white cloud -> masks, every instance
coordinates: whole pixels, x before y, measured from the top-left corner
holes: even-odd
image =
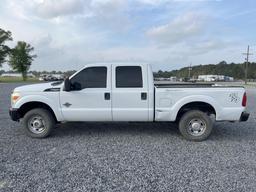
[[[85,3],[81,0],[45,0],[36,4],[36,8],[38,15],[44,18],[53,18],[61,16],[71,15],[82,14],[84,10],[84,7]]]
[[[90,18],[90,22],[92,22],[100,28],[104,28],[105,30],[120,31],[118,32],[127,30],[130,26],[130,20],[127,14],[128,2],[129,1],[123,0],[92,0],[90,7],[93,14],[93,17]]]
[[[92,8],[101,12],[102,10],[102,13],[107,13],[112,14],[110,13],[115,12],[122,9],[126,4],[127,6],[126,2],[128,1],[122,0],[92,0],[91,2],[91,6]]]
[[[18,2],[17,2],[13,0],[6,1],[4,0],[3,3],[5,4],[5,8],[4,6],[3,11],[5,10],[7,12],[11,13],[11,16],[21,20],[25,20],[29,21],[31,20],[28,15],[27,12],[27,8],[30,8],[33,3],[33,1],[31,2],[29,2],[26,0]]]
[[[71,16],[89,17],[96,16],[102,16],[102,18],[111,16],[117,13],[119,13],[123,11],[126,5],[127,1],[123,0],[45,0],[37,1],[39,0],[34,1],[33,5],[36,11],[34,14],[42,18],[49,19],[59,19],[60,17]]]
[[[172,1],[173,0],[136,0],[141,3],[142,3],[157,6],[155,5],[160,5],[160,4]]]
[[[152,28],[147,31],[147,35],[162,46],[167,46],[173,44],[173,43],[182,42],[190,38],[200,35],[204,28],[204,16],[200,14],[194,12],[190,12],[183,15],[179,16],[167,24],[158,26]]]
[[[208,53],[212,51],[218,50],[222,50],[228,47],[233,46],[234,46],[234,43],[226,41],[219,39],[212,39],[208,40],[199,42],[194,45],[189,45],[190,49],[190,54],[193,55],[198,55]]]
[[[40,47],[41,49],[41,47],[45,48],[45,47],[50,45],[52,41],[52,36],[49,34],[44,34],[38,37],[34,40],[35,46]]]
[[[138,60],[156,64],[154,69],[169,69],[178,68],[191,62],[196,63],[213,63],[225,59],[231,62],[233,58],[241,57],[240,51],[237,57],[235,51],[230,51],[230,47],[234,47],[227,40],[233,41],[236,40],[234,33],[237,30],[230,30],[227,37],[222,26],[218,25],[216,22],[217,17],[211,18],[205,15],[212,15],[213,12],[208,12],[204,9],[196,9],[195,3],[176,3],[172,3],[178,0],[61,0],[2,0],[0,3],[1,8],[0,17],[1,28],[12,31],[14,39],[13,44],[18,40],[22,40],[26,41],[35,47],[35,52],[38,56],[32,66],[32,69],[39,70],[57,70],[78,69],[86,64],[90,62],[111,61],[133,61]],[[205,11],[204,15],[201,11]]]

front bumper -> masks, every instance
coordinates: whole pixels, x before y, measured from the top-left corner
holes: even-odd
[[[240,121],[247,121],[248,119],[250,114],[246,112],[242,112],[242,113],[240,117]]]
[[[15,121],[19,121],[20,117],[18,110],[19,109],[11,108],[9,110],[9,114],[12,120]]]

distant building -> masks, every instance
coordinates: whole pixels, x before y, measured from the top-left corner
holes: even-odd
[[[154,81],[167,81],[176,82],[181,80],[179,79],[175,76],[172,76],[168,78],[160,77],[158,77],[154,78]]]
[[[221,75],[199,75],[198,77],[198,81],[214,82],[215,81],[234,81],[234,78],[232,77]]]
[[[157,77],[153,79],[156,81],[170,81],[170,79],[169,78]]]
[[[1,76],[4,77],[22,77],[22,74],[20,73],[2,73]],[[27,77],[32,77],[32,78],[36,76],[31,73],[27,73]]]
[[[168,79],[172,82],[176,82],[177,81],[177,77],[176,76],[172,76]]]

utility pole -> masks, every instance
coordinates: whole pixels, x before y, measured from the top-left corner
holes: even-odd
[[[190,79],[192,68],[192,63],[190,63],[190,65],[188,69],[189,71],[188,78]]]
[[[247,51],[246,53],[243,53],[243,55],[246,55],[245,62],[245,84],[247,84],[248,69],[249,59],[249,55],[253,55],[254,54],[250,53],[250,47],[248,44]]]

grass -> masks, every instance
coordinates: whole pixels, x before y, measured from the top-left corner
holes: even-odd
[[[244,82],[240,84],[240,86],[244,86],[246,88],[255,88],[256,87],[256,83],[254,82],[248,82],[246,85]]]
[[[25,82],[38,82],[40,81],[36,78],[27,78],[27,80],[25,81],[23,81],[22,77],[1,77],[0,75],[0,83],[10,83]]]
[[[224,85],[237,86],[242,86],[246,88],[256,88],[256,82],[249,82],[246,84],[243,82],[216,82],[216,84]]]
[[[256,88],[256,84],[254,83],[249,82],[247,85],[243,85],[244,87],[249,88]]]

